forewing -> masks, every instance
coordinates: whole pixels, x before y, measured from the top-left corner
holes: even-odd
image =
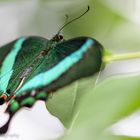
[[[47,55],[48,60],[46,65],[46,69],[50,64],[49,69],[37,75],[28,81],[27,82],[17,93],[18,94],[35,89],[44,90],[48,92],[53,91],[72,82],[77,79],[87,76],[89,76],[99,71],[102,61],[102,46],[95,40],[91,38],[83,37],[79,37],[81,38],[77,38],[66,41],[63,42],[58,44],[50,51],[48,57]]]

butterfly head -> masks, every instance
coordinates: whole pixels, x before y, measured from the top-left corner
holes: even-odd
[[[63,41],[63,36],[59,34],[57,34],[51,39],[54,41],[58,42]]]

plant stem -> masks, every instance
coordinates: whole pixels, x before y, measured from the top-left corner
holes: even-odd
[[[103,56],[103,62],[107,64],[108,63],[112,62],[113,61],[124,60],[133,59],[140,58],[140,52],[134,52],[134,53],[120,54],[111,54],[107,55],[107,54]]]

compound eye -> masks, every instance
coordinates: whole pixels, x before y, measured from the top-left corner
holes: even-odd
[[[59,35],[59,39],[62,40],[63,38],[63,36],[61,35]]]
[[[0,96],[0,105],[4,104],[7,99],[7,95],[5,94],[4,94]]]

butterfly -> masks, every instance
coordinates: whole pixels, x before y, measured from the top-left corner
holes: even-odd
[[[26,107],[30,108],[34,105],[36,101],[41,100],[45,101],[48,99],[48,95],[53,92],[81,78],[89,76],[94,74],[100,70],[102,61],[102,56],[103,48],[101,44],[93,38],[87,37],[79,37],[68,40],[64,40],[62,35],[58,32],[51,40],[41,37],[37,36],[21,37],[5,45],[0,48],[0,104],[8,103],[6,111],[9,115],[9,119],[0,129],[0,134],[3,134],[7,132],[10,122],[13,117],[21,108]]]

